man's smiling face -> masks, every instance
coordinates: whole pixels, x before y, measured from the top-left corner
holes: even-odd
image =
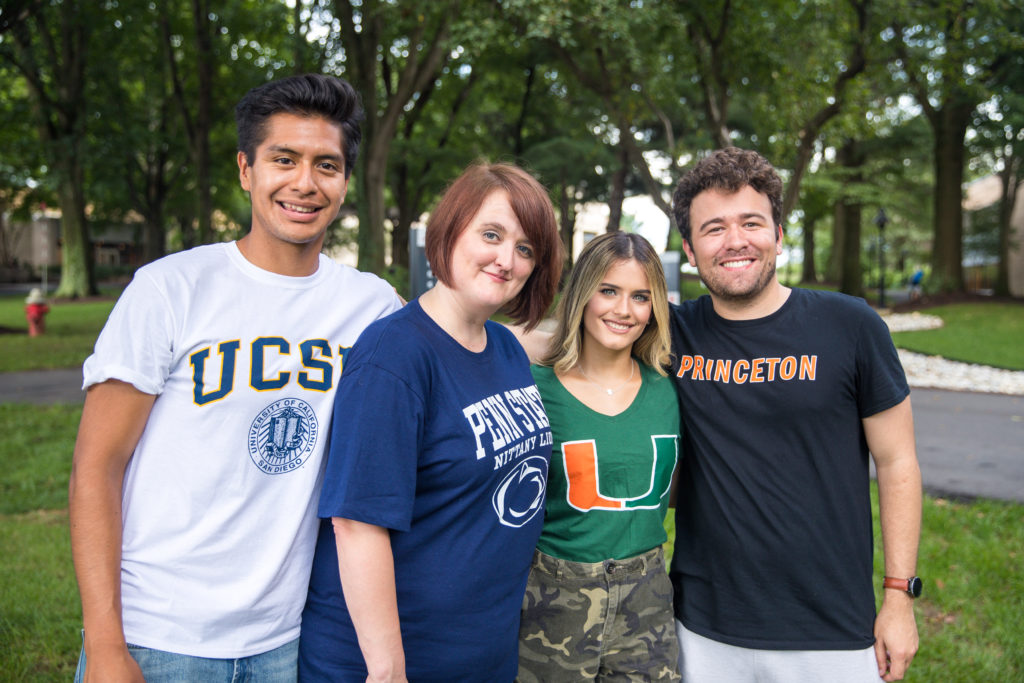
[[[337,217],[349,185],[345,175],[341,127],[323,117],[278,113],[267,119],[264,138],[250,159],[240,152],[238,158],[241,187],[250,193],[252,204],[252,234],[261,241],[281,244],[306,245],[322,240],[327,228]]]
[[[715,300],[730,306],[753,307],[763,298],[769,295],[769,286],[776,282],[776,258],[781,252],[781,229],[773,224],[770,199],[748,185],[733,193],[712,189],[703,191],[694,198],[690,208],[691,242],[683,245],[690,264],[697,268],[700,276]]]

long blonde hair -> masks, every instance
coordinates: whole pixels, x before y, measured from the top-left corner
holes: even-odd
[[[538,362],[542,365],[551,366],[559,373],[566,373],[578,363],[582,351],[583,315],[585,307],[600,285],[609,268],[619,262],[633,260],[642,266],[648,281],[651,293],[652,317],[647,327],[633,345],[632,355],[664,376],[671,357],[667,288],[660,260],[650,243],[640,235],[616,231],[597,236],[586,245],[572,271],[556,313],[557,327],[546,355]]]

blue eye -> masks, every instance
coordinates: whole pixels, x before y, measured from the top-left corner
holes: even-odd
[[[534,254],[533,249],[528,245],[517,245],[517,251],[525,258],[533,259]]]

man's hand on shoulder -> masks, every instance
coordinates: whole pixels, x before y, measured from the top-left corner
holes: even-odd
[[[526,332],[523,326],[508,323],[503,326],[510,330],[523,347],[531,363],[536,362],[547,355],[553,335],[553,333],[537,329]]]
[[[918,649],[919,639],[913,607],[913,599],[904,594],[898,594],[894,591],[886,591],[886,595],[875,622],[874,633],[876,640],[874,647],[880,676],[884,681],[893,681],[902,680]]]

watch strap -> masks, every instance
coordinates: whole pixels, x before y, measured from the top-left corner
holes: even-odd
[[[884,589],[892,589],[899,590],[906,593],[913,598],[917,598],[922,593],[922,584],[921,579],[915,576],[909,578],[903,579],[885,576],[883,582]]]
[[[910,579],[901,579],[885,576],[883,582],[883,587],[887,589],[894,589],[909,592],[910,586]]]

